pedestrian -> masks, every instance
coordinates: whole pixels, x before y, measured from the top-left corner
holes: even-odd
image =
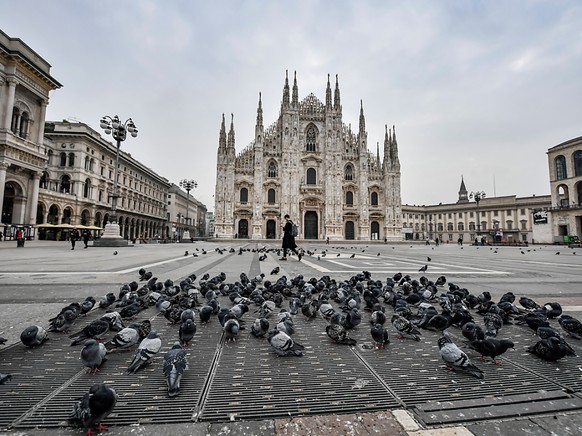
[[[435,245],[438,246],[439,246],[440,241],[438,237],[436,237],[435,240]]]
[[[485,246],[486,240],[484,236],[482,236],[481,239],[481,245],[484,246]]]
[[[387,244],[387,238],[385,235],[384,239],[384,243]]]
[[[329,237],[326,237],[326,245],[329,245]]]
[[[75,249],[75,247],[76,242],[79,238],[79,233],[77,229],[78,228],[73,228],[69,235],[72,248],[70,249],[73,250]]]
[[[83,241],[84,243],[84,247],[85,249],[88,248],[88,243],[90,238],[90,234],[88,230],[84,230],[82,234]]]
[[[24,238],[24,234],[21,228],[18,228],[16,232],[17,247],[24,247],[24,243],[25,239]]]
[[[283,240],[282,244],[283,252],[283,257],[278,260],[287,260],[287,250],[291,250],[293,252],[298,256],[298,260],[301,261],[302,257],[301,253],[297,251],[297,246],[295,240],[297,226],[291,221],[290,217],[287,213],[284,217],[286,221],[283,227]]]

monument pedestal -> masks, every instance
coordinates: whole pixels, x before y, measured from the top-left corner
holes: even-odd
[[[120,236],[120,226],[116,223],[107,223],[107,225],[105,226],[103,234],[100,239],[94,241],[93,244],[94,247],[125,247],[129,245],[129,241]]]

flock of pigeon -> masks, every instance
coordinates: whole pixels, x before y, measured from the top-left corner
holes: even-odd
[[[68,335],[72,346],[81,345],[80,360],[88,373],[96,373],[112,352],[138,347],[126,371],[132,375],[149,364],[162,347],[162,340],[149,321],[134,322],[135,318],[146,308],[153,307],[171,324],[177,327],[175,344],[163,357],[162,369],[170,398],[179,395],[181,378],[188,367],[187,349],[197,332],[197,323],[210,323],[215,317],[221,325],[225,341],[236,341],[243,330],[251,309],[258,315],[250,324],[250,334],[258,338],[266,337],[276,356],[302,356],[306,348],[292,337],[295,333],[294,318],[299,315],[309,319],[320,317],[327,321],[325,331],[330,340],[338,344],[353,346],[358,342],[349,336],[351,330],[362,327],[362,311],[369,311],[369,327],[374,349],[390,346],[390,336],[395,333],[402,340],[420,341],[423,329],[441,332],[438,342],[440,356],[448,369],[480,378],[484,378],[484,372],[473,363],[463,348],[474,350],[483,358],[489,357],[495,365],[502,362],[496,359],[515,345],[511,340],[499,338],[504,326],[512,323],[530,328],[540,338],[526,350],[544,360],[553,362],[576,353],[563,337],[582,339],[582,322],[563,313],[559,303],[551,302],[541,306],[531,299],[524,296],[516,300],[514,293],[508,292],[495,302],[487,291],[476,295],[440,276],[434,282],[423,276],[417,279],[399,273],[382,281],[373,279],[367,270],[341,282],[328,276],[306,279],[301,275],[290,278],[282,276],[271,278],[261,274],[251,279],[244,272],[234,281],[228,281],[224,272],[212,277],[208,273],[198,279],[194,273],[175,284],[170,278],[162,282],[149,271],[140,269],[139,280],[122,285],[118,295],[110,292],[98,301],[92,297],[63,307],[59,314],[49,320],[49,329],[34,324],[22,331],[21,340],[26,347],[40,347],[49,337],[49,332]],[[107,429],[100,423],[113,411],[118,396],[112,387],[103,383],[96,383],[73,408],[71,419],[86,427],[88,435]],[[78,331],[70,332],[78,318],[93,310],[103,312],[101,316]],[[459,329],[467,343],[456,345],[448,331],[452,328]],[[561,331],[550,325],[552,319],[557,319]],[[10,375],[0,375],[2,382],[9,381]],[[275,267],[270,276],[277,276],[280,270]],[[111,332],[113,336],[105,342],[105,336]],[[230,307],[221,307],[219,300],[226,304]],[[427,271],[425,265],[419,272]]]

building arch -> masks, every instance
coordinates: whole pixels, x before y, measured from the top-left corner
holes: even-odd
[[[272,188],[268,190],[267,196],[268,204],[272,204],[271,205],[276,203],[276,194],[275,189],[272,189]]]
[[[556,191],[558,202],[557,206],[560,207],[569,207],[570,202],[569,197],[569,189],[567,185],[565,184],[561,184],[556,187]]]
[[[308,152],[316,152],[317,148],[317,142],[318,130],[316,126],[311,122],[306,128],[305,133],[305,150]]]
[[[63,193],[70,193],[72,188],[72,183],[71,178],[69,175],[65,174],[66,175],[61,176],[60,181],[59,191]]]
[[[378,193],[374,191],[374,192],[371,193],[371,205],[374,206],[378,206]]]
[[[345,234],[344,236],[346,240],[354,240],[355,238],[355,225],[353,221],[350,220],[345,222]]]
[[[352,191],[348,191],[346,192],[345,201],[347,206],[353,206],[354,202],[354,195]]]
[[[246,187],[242,187],[240,190],[240,195],[239,200],[240,198],[240,203],[247,203],[248,201],[248,190]]]
[[[371,239],[375,240],[379,240],[380,238],[380,226],[378,221],[372,221],[370,225],[371,233]]]
[[[249,224],[247,219],[241,219],[238,221],[237,232],[238,238],[247,239],[249,236]]]
[[[81,222],[80,221],[81,225],[87,226],[91,225],[91,216],[89,210],[85,209],[84,208],[81,212],[80,218]]]
[[[73,222],[74,212],[71,206],[66,206],[63,210],[62,224],[74,224]]]
[[[354,177],[354,169],[352,164],[350,163],[349,163],[345,165],[344,170],[344,180],[348,181],[352,181]]]
[[[575,186],[576,188],[577,200],[577,204],[578,206],[582,205],[582,182],[578,182]]]
[[[574,172],[576,177],[582,176],[582,150],[578,150],[573,153],[573,160]]]
[[[267,176],[270,178],[274,178],[278,176],[278,170],[276,161],[272,159],[272,160],[269,161],[268,166]]]
[[[319,229],[318,224],[318,216],[317,212],[313,211],[306,211],[304,217],[304,226],[303,224],[304,232],[304,239],[318,239],[319,234],[318,229]]]

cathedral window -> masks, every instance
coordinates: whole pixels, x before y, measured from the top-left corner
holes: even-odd
[[[353,192],[351,191],[347,191],[346,194],[346,205],[349,206],[353,206]]]
[[[271,178],[277,177],[277,166],[275,162],[274,161],[270,161],[268,167],[268,177],[273,177]]]
[[[371,205],[374,206],[378,206],[378,193],[376,192],[372,192],[371,195]]]
[[[248,201],[248,189],[246,188],[241,188],[240,193],[240,202],[243,203],[247,203]]]
[[[275,194],[275,190],[273,189],[269,189],[268,192],[268,204],[275,204],[275,199],[276,201]]]
[[[353,180],[353,168],[351,164],[347,164],[349,165],[346,165],[344,173],[344,178],[346,181],[350,181]]]
[[[314,127],[310,126],[307,130],[306,135],[306,151],[311,152],[315,152],[316,150],[316,132]]]
[[[308,168],[307,171],[307,184],[310,185],[315,185],[316,183],[316,170],[313,168]]]

